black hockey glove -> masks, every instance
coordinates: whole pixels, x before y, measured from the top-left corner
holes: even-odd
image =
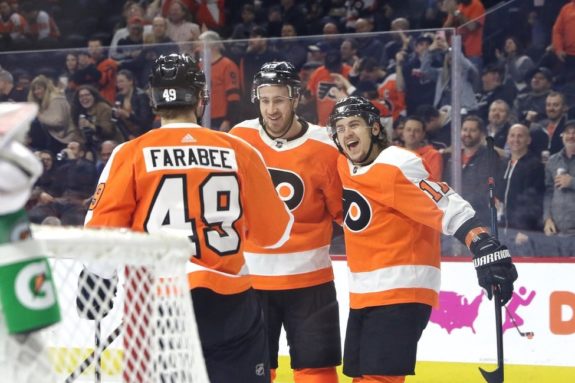
[[[470,245],[470,249],[473,255],[473,262],[477,273],[479,285],[487,291],[488,297],[491,301],[493,293],[493,288],[497,288],[500,292],[500,297],[501,305],[505,305],[511,299],[513,291],[513,282],[517,279],[518,275],[515,267],[512,262],[511,256],[506,246],[500,244],[498,240],[489,234],[481,233]]]
[[[110,311],[113,307],[113,300],[117,291],[117,278],[107,279],[92,273],[85,269],[83,269],[80,274],[78,280],[78,294],[76,298],[76,304],[78,313],[80,317],[91,320],[104,318]]]

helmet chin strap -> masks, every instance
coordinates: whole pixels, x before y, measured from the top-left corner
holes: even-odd
[[[291,128],[293,124],[296,115],[294,105],[294,99],[291,99],[292,103],[292,111],[291,116],[283,131],[279,136],[275,136],[270,133],[266,127],[265,121],[260,111],[260,114],[262,126],[265,132],[270,138],[274,139],[274,140],[283,138],[289,131]]]
[[[353,165],[364,166],[369,164],[374,161],[372,160],[368,160],[370,157],[374,148],[374,146],[377,146],[377,136],[373,134],[373,128],[372,126],[371,144],[369,149],[365,156],[359,161],[355,162],[353,160],[351,161],[355,164]]]

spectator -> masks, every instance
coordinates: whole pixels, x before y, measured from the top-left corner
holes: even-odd
[[[247,48],[247,42],[243,41],[236,42],[235,40],[247,40],[250,36],[251,31],[257,26],[255,22],[255,10],[253,4],[243,4],[241,11],[241,22],[234,25],[230,38],[234,42],[231,45],[231,54],[239,59],[243,54]]]
[[[283,24],[289,24],[293,26],[298,36],[299,35],[307,35],[307,27],[305,19],[305,12],[299,4],[296,4],[296,0],[281,0],[281,11]]]
[[[71,79],[75,86],[84,85],[91,85],[98,88],[101,75],[97,68],[91,55],[88,51],[80,51],[78,54],[78,68],[72,75]]]
[[[40,4],[36,1],[31,0],[22,3],[19,8],[22,15],[27,21],[26,33],[33,41],[37,43],[37,46],[44,49],[57,47],[57,44],[60,37],[60,31],[53,18],[45,11],[40,9]]]
[[[561,137],[568,117],[567,116],[568,107],[566,103],[565,97],[562,93],[551,91],[546,98],[546,114],[547,118],[537,123],[531,124],[531,128],[532,142],[530,148],[536,154],[541,155],[544,163],[546,162],[548,156],[557,153],[562,149],[563,145]]]
[[[508,105],[512,104],[515,98],[516,92],[515,88],[506,87],[503,83],[503,68],[496,64],[492,64],[485,66],[481,79],[482,86],[480,91],[477,95],[478,105],[475,111],[483,120],[487,120],[489,111],[489,108],[493,101],[500,99],[505,101]]]
[[[96,163],[96,169],[98,177],[99,178],[111,155],[113,151],[119,144],[117,141],[111,140],[107,140],[102,142],[100,146],[100,151]]]
[[[118,43],[121,39],[126,38],[129,34],[127,26],[128,20],[134,17],[139,17],[145,21],[145,11],[143,7],[139,4],[132,1],[127,1],[124,5],[122,14],[124,18],[124,27],[118,28],[114,34],[111,41],[110,46],[109,53],[109,57],[113,58],[117,56],[117,47]],[[149,33],[152,31],[151,25],[144,25],[144,34]]]
[[[170,4],[167,19],[167,36],[173,41],[177,43],[183,43],[196,40],[199,36],[201,32],[198,25],[188,20],[190,16],[188,8],[180,1],[174,1]]]
[[[242,103],[241,107],[243,116],[241,117],[246,119],[250,118],[257,113],[257,109],[251,102],[251,83],[255,74],[256,74],[264,63],[276,60],[280,60],[282,55],[271,50],[268,46],[268,42],[266,39],[266,33],[264,29],[260,27],[255,27],[250,33],[250,37],[248,41],[248,47],[240,61],[240,84],[242,95],[241,99]]]
[[[0,47],[4,51],[21,49],[26,47],[28,43],[25,33],[27,22],[23,16],[11,9],[9,1],[4,0],[0,2]]]
[[[417,109],[415,114],[421,117],[425,124],[425,129],[428,141],[434,148],[441,152],[444,151],[451,146],[451,107],[448,105],[443,106],[440,110],[437,109],[431,105],[420,105]]]
[[[528,151],[531,139],[528,127],[522,124],[514,124],[509,130],[507,141],[511,155],[504,165],[504,171],[501,178],[496,181],[496,196],[501,204],[500,209],[503,213],[501,222],[505,228],[515,229],[519,230],[515,237],[515,244],[520,245],[526,242],[528,233],[522,231],[540,231],[542,227],[543,197],[545,191],[544,174],[544,168],[539,157]]]
[[[115,140],[121,143],[126,139],[112,121],[112,108],[110,103],[93,87],[89,85],[82,85],[76,90],[71,107],[71,112],[72,120],[83,133],[86,140],[86,149],[92,152],[96,152],[100,142],[107,140]]]
[[[68,52],[65,57],[64,70],[58,75],[60,89],[61,88],[64,92],[68,101],[71,102],[74,93],[77,86],[73,79],[75,72],[79,69],[78,57],[77,53],[73,52]]]
[[[29,210],[30,220],[35,223],[41,223],[45,218],[50,216],[59,218],[63,225],[82,225],[87,211],[87,206],[91,196],[96,186],[97,180],[96,169],[94,163],[86,158],[86,151],[83,145],[76,141],[71,141],[61,153],[64,157],[61,162],[56,171],[56,184],[61,188],[55,195],[51,195],[46,204],[40,203]]]
[[[419,105],[432,104],[435,90],[435,82],[425,77],[421,71],[422,59],[434,41],[432,37],[426,34],[422,34],[416,38],[413,52],[401,51],[396,55],[396,67],[395,71],[398,90],[403,91],[405,95],[406,108],[408,114],[414,114]]]
[[[360,57],[370,57],[379,62],[383,54],[384,47],[377,36],[369,35],[361,35],[359,36],[354,36],[357,42],[358,50]],[[355,25],[355,34],[371,34],[374,30],[374,26],[373,19],[368,17],[361,17],[356,20]]]
[[[383,55],[380,59],[381,63],[384,68],[390,68],[395,67],[396,63],[395,62],[396,54],[403,49],[408,49],[410,41],[409,36],[404,32],[410,29],[410,22],[405,18],[401,17],[393,20],[391,24],[389,36],[391,37],[391,41],[387,42],[384,47]]]
[[[462,145],[461,162],[462,169],[461,174],[462,187],[461,196],[469,202],[476,212],[478,219],[482,222],[490,222],[490,216],[488,186],[488,177],[492,175],[489,162],[487,159],[487,149],[485,145],[485,137],[486,133],[484,123],[480,117],[474,116],[468,116],[463,121],[461,129],[461,141]],[[451,172],[445,172],[445,181],[450,185],[451,179]],[[452,158],[449,158],[445,168],[450,169],[455,165],[452,161]],[[500,171],[500,162],[496,160],[495,179]]]
[[[518,93],[524,91],[527,86],[525,80],[530,72],[534,69],[535,65],[532,59],[523,53],[521,46],[518,39],[510,36],[505,39],[505,42],[502,53],[499,49],[496,49],[496,56],[500,65],[504,66],[504,75],[503,84],[513,84]]]
[[[563,64],[563,73],[565,81],[568,82],[575,81],[575,3],[572,1],[563,6],[553,26],[552,43],[553,49],[557,57]]]
[[[265,24],[266,34],[269,38],[279,37],[281,33],[282,23],[282,15],[280,7],[276,6],[271,6],[268,8],[267,21]]]
[[[557,153],[551,156],[545,168],[545,180],[544,217],[544,231],[546,235],[575,236],[575,184],[574,180],[575,170],[575,120],[571,120],[565,124],[565,129],[562,135],[563,148]]]
[[[297,38],[298,35],[294,26],[284,21],[281,30],[281,37],[275,45],[275,50],[279,52],[289,52],[290,60],[298,71],[307,60],[307,47],[303,44],[301,40]]]
[[[487,130],[487,135],[494,138],[494,145],[500,156],[506,156],[506,144],[508,140],[508,133],[510,126],[510,114],[509,105],[504,100],[498,99],[493,101],[489,107]]]
[[[161,16],[155,16],[152,21],[152,31],[144,34],[144,44],[165,44],[173,42],[167,34],[167,19]]]
[[[43,172],[36,182],[30,199],[36,203],[46,203],[50,200],[50,196],[55,195],[58,189],[55,173],[55,154],[48,150],[40,150],[36,154],[42,163],[43,167]],[[42,197],[49,198],[42,200]],[[42,196],[42,192],[47,195]]]
[[[102,41],[100,38],[93,37],[88,40],[88,50],[100,74],[100,77],[98,83],[98,90],[104,99],[106,99],[110,104],[114,102],[116,94],[116,77],[118,69],[118,64],[114,59],[108,58]]]
[[[135,59],[139,56],[143,49],[144,29],[144,19],[138,16],[133,16],[128,21],[127,27],[129,35],[121,39],[118,42],[117,54],[113,58],[119,61],[130,61]]]
[[[424,121],[420,117],[412,116],[408,116],[404,122],[404,126],[402,135],[405,148],[419,155],[422,159],[429,174],[428,179],[437,182],[443,181],[443,157],[433,146],[427,143],[425,139],[426,134]]]
[[[119,130],[127,133],[129,138],[134,138],[150,130],[155,117],[152,111],[148,94],[136,86],[133,73],[128,70],[123,69],[118,72],[117,79],[117,87],[116,106],[113,111],[113,115],[117,122]]]
[[[358,48],[357,41],[353,38],[347,38],[342,41],[340,48],[340,50],[342,61],[342,63],[346,64],[352,67],[359,58],[358,53]]]
[[[70,142],[74,141],[83,143],[83,138],[81,133],[75,126],[71,119],[70,112],[70,107],[64,95],[58,91],[51,80],[41,74],[32,80],[28,97],[28,101],[36,103],[39,107],[37,118],[32,122],[30,135],[35,135],[36,142],[32,141],[35,148],[42,149],[47,149],[54,153],[59,153],[63,148],[67,147]]]
[[[27,95],[23,94],[23,92],[19,92],[14,85],[14,80],[12,74],[6,70],[0,69],[0,102],[21,102],[26,101]]]
[[[483,33],[485,8],[480,0],[444,0],[443,5],[444,9],[447,11],[448,15],[443,26],[445,28],[456,27],[462,36],[463,49],[465,55],[475,66],[480,73],[483,65],[483,53],[482,49],[483,43]]]
[[[544,67],[537,67],[527,75],[527,80],[530,84],[530,88],[528,92],[519,94],[514,103],[514,111],[520,121],[530,124],[544,118],[546,107],[546,99],[548,95],[552,90],[553,80],[552,72],[548,69]]]
[[[341,62],[341,56],[339,50],[330,50],[326,55],[325,64],[317,68],[311,75],[307,85],[307,89],[312,97],[316,107],[318,120],[318,124],[324,126],[327,124],[329,115],[336,101],[337,96],[334,92],[338,90],[338,86],[332,74],[339,74],[346,78],[348,77],[351,70],[350,66]]]
[[[239,68],[232,60],[223,54],[224,48],[218,33],[214,31],[207,31],[200,34],[199,41],[203,42],[209,46],[211,55],[211,98],[219,101],[211,104],[211,119],[210,128],[216,130],[227,132],[239,121],[240,109],[240,97]]]
[[[437,68],[432,65],[433,56],[435,50],[439,50],[443,51],[446,47],[435,47],[432,45],[428,51],[423,55],[422,59],[421,72],[424,77],[429,79],[435,83],[435,92],[433,106],[439,109],[445,105],[451,105],[452,101],[452,90],[451,65],[453,52],[449,49],[444,56],[442,68]],[[461,88],[460,101],[461,107],[467,111],[477,109],[477,103],[473,87],[477,77],[477,70],[471,61],[463,56],[460,57],[461,65],[461,70],[458,81],[460,81]]]

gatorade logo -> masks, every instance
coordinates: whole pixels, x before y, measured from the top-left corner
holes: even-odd
[[[15,281],[15,294],[21,304],[31,310],[41,310],[49,308],[56,304],[55,294],[51,284],[46,282],[46,276],[48,273],[47,264],[44,260],[39,262],[32,263],[24,267],[17,275]]]
[[[10,241],[12,242],[16,242],[25,240],[31,237],[31,234],[29,225],[27,221],[17,222],[16,224],[13,228],[10,233]]]

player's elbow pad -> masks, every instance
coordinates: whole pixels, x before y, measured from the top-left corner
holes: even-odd
[[[77,310],[80,317],[91,320],[100,320],[108,314],[113,307],[113,300],[117,291],[117,276],[110,279],[103,278],[83,268],[78,279],[78,291],[76,299]]]

